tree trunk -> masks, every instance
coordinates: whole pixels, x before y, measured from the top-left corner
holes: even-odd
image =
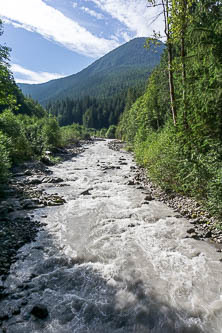
[[[172,46],[170,42],[168,42],[168,69],[169,83],[170,97],[171,105],[171,109],[173,120],[174,125],[176,126],[176,118],[177,114],[176,113],[175,98],[174,83],[172,67],[172,62],[173,58],[172,53]]]
[[[183,90],[182,94],[183,104],[183,114],[184,124],[186,128],[188,126],[187,119],[187,112],[186,95],[186,72],[185,55],[185,41],[184,36],[182,31],[181,44],[181,53],[182,71],[182,84]]]
[[[168,67],[169,85],[170,95],[171,109],[173,120],[174,126],[176,126],[176,120],[177,116],[176,112],[175,97],[174,83],[173,72],[172,64],[173,60],[172,49],[172,44],[170,38],[169,19],[169,4],[168,0],[166,0],[166,3],[164,3],[164,0],[162,0],[163,10],[164,14],[165,26],[165,32],[167,39],[168,59]]]
[[[185,40],[186,24],[187,6],[187,2],[186,0],[182,0],[182,20],[181,39],[181,53],[182,73],[182,85],[183,93],[182,91],[183,107],[183,114],[184,124],[186,128],[188,126],[187,119],[187,113],[186,94],[186,69],[185,58],[186,54],[185,47]]]

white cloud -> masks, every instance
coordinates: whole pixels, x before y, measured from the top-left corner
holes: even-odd
[[[37,84],[42,83],[55,79],[60,78],[65,76],[57,73],[41,72],[35,72],[25,68],[17,64],[12,64],[11,69],[14,75],[19,74],[19,76],[25,77],[22,79],[18,78],[16,79],[15,77],[16,82],[20,83]]]
[[[146,0],[90,0],[99,8],[103,11],[107,13],[125,25],[129,30],[135,34],[135,37],[144,36],[151,36],[154,30],[163,33],[164,29],[163,19],[162,15],[159,16],[162,10],[161,6],[153,8],[148,7],[148,1]]]
[[[3,23],[10,24],[11,24],[16,28],[22,28],[27,30],[28,31],[32,32],[33,30],[32,28],[25,25],[24,24],[15,22],[10,20],[11,19],[4,18]]]
[[[100,20],[103,19],[104,19],[104,16],[100,13],[95,12],[97,11],[92,10],[87,7],[82,6],[81,9],[90,15]]]
[[[131,38],[127,32],[122,31],[120,34],[125,41],[128,42]]]
[[[14,26],[21,27],[27,30],[39,33],[45,38],[49,39],[61,44],[71,50],[87,56],[98,57],[103,55],[118,46],[119,46],[119,43],[115,41],[97,37],[76,22],[67,17],[58,10],[48,5],[41,0],[0,0],[0,15],[10,21]]]
[[[79,5],[75,2],[72,3],[73,8],[75,8]]]

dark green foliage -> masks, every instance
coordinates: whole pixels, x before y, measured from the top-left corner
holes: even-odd
[[[74,100],[67,98],[64,100],[60,100],[54,103],[49,103],[47,107],[49,113],[57,117],[60,125],[63,126],[70,125],[74,123],[83,124],[85,127],[90,128],[100,129],[104,127],[107,128],[113,124],[117,124],[120,115],[123,111],[126,104],[131,105],[136,99],[139,96],[143,93],[144,87],[140,85],[134,88],[131,88],[127,91],[123,91],[121,94],[111,97],[104,99],[98,99],[87,96],[83,98]]]
[[[167,81],[167,72],[165,68],[166,64],[164,56],[161,63],[153,72],[149,79],[147,89],[144,95],[138,98],[134,104],[129,108],[126,106],[125,110],[120,119],[117,130],[117,137],[122,138],[128,142],[133,145],[136,140],[142,141],[146,140],[147,136],[150,132],[154,130],[158,130],[163,127],[167,118],[170,113],[170,105],[168,88]]]
[[[222,216],[222,82],[222,48],[222,10],[221,1],[203,0],[197,2],[191,9],[193,17],[185,35],[185,48],[186,52],[185,63],[186,74],[185,81],[181,74],[182,63],[180,51],[180,45],[178,41],[173,41],[173,55],[174,77],[177,117],[177,123],[174,127],[170,110],[168,81],[166,73],[167,68],[164,54],[160,65],[150,76],[146,92],[132,105],[130,109],[126,108],[122,116],[117,129],[117,135],[129,142],[135,152],[137,160],[148,169],[149,174],[154,181],[164,187],[188,195],[193,196],[203,203],[213,213]]]
[[[34,115],[38,117],[42,117],[46,114],[44,109],[36,102],[35,102],[30,98],[25,98],[21,91],[16,84],[13,77],[12,73],[10,72],[9,59],[9,54],[10,50],[8,47],[0,45],[0,114],[3,110],[8,109],[12,110],[14,114],[21,114]],[[3,32],[2,26],[2,22],[0,19],[0,37]]]
[[[10,140],[7,136],[5,136],[0,130],[0,184],[6,180],[9,174],[9,171],[8,171],[11,165],[9,155],[8,147],[11,145]]]
[[[108,129],[105,136],[106,136],[106,138],[110,139],[114,139],[115,137],[116,130],[116,126],[115,125],[111,125]]]
[[[9,48],[0,45],[0,183],[6,181],[9,174],[9,169],[12,165],[20,162],[40,155],[44,149],[50,144],[49,135],[51,135],[50,139],[55,143],[52,144],[58,144],[58,131],[52,140],[52,133],[56,128],[52,128],[51,132],[47,133],[43,131],[50,120],[46,116],[46,112],[40,105],[29,98],[25,98],[21,91],[16,85],[12,74],[9,69]],[[2,23],[0,20],[0,36],[2,33]],[[46,130],[50,129],[49,125]],[[39,119],[44,116],[46,118]]]
[[[61,137],[59,124],[55,118],[48,117],[50,118],[47,118],[42,129],[42,133],[46,147],[55,147],[59,146],[61,142]]]
[[[9,69],[8,59],[9,55],[9,49],[6,47],[0,46],[0,183],[4,183],[9,175],[9,170],[11,166],[29,159],[39,158],[48,149],[59,146],[63,143],[66,143],[62,136],[63,132],[61,130],[55,117],[48,116],[46,111],[36,102],[35,102],[30,98],[25,98],[21,91],[16,85],[13,77]],[[0,20],[0,36],[2,33],[2,24]],[[68,140],[68,134],[66,134],[66,140]]]
[[[12,74],[9,69],[9,55],[10,49],[5,46],[0,45],[0,112],[2,111],[1,110],[8,106],[13,107],[16,103],[16,99],[14,94],[15,86],[14,80]],[[3,33],[2,22],[0,19],[0,37]]]
[[[107,129],[106,128],[102,128],[98,133],[98,136],[101,137],[105,137],[106,135]]]
[[[29,159],[39,156],[47,149],[61,145],[61,138],[60,129],[57,120],[54,118],[43,117],[45,118],[30,117],[26,115],[14,115],[12,111],[6,109],[0,116],[0,131],[9,139],[6,147],[9,155],[9,157],[13,164]]]
[[[162,52],[164,48],[164,44],[160,44],[157,49],[153,49],[148,50],[144,47],[146,39],[144,38],[136,38],[114,50],[109,53],[95,62],[87,68],[76,74],[63,78],[51,81],[47,83],[36,85],[31,85],[21,84],[19,85],[25,95],[30,95],[36,100],[45,105],[50,101],[68,98],[73,99],[81,98],[87,96],[99,98],[101,99],[118,95],[129,88],[138,85],[136,84],[144,85],[152,69],[159,63]]]
[[[11,110],[6,110],[0,114],[0,130],[6,136],[10,139],[10,145],[7,147],[11,161],[14,163],[27,159],[30,155],[30,149],[25,133],[25,129],[22,123],[17,116],[13,114]]]
[[[73,125],[61,127],[60,134],[61,132],[61,142],[62,146],[69,146],[70,144],[74,144],[78,143],[79,140],[85,140],[90,139],[91,135],[94,135],[95,131],[95,130],[86,129],[84,126],[77,124],[71,124]]]

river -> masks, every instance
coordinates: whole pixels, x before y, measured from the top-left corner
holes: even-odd
[[[57,193],[65,198],[66,202],[63,206],[43,208],[33,212],[36,218],[46,223],[44,229],[40,231],[35,242],[26,245],[19,250],[16,261],[11,268],[11,272],[5,283],[9,296],[1,302],[0,311],[9,311],[13,308],[13,316],[6,321],[0,332],[15,333],[81,333],[85,332],[106,333],[112,332],[159,333],[194,333],[198,332],[217,333],[222,332],[222,271],[221,254],[216,252],[214,246],[206,242],[186,238],[189,223],[164,204],[155,200],[146,201],[147,191],[136,185],[128,185],[135,172],[135,163],[131,154],[124,151],[115,151],[108,148],[107,141],[98,141],[93,144],[86,146],[86,150],[77,157],[50,168],[56,176],[64,179],[63,187],[57,187],[53,184],[39,184],[49,193]],[[48,308],[48,316],[44,319],[38,319],[30,312],[36,304]]]

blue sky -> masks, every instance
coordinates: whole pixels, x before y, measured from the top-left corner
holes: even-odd
[[[133,38],[137,37],[152,36],[153,30],[163,32],[163,19],[161,13],[161,7],[149,8],[147,0],[0,0],[0,16],[4,23],[4,33],[0,40],[0,44],[5,44],[12,48],[11,57],[11,69],[17,82],[32,83],[40,83],[79,72],[100,57],[117,47]]]

